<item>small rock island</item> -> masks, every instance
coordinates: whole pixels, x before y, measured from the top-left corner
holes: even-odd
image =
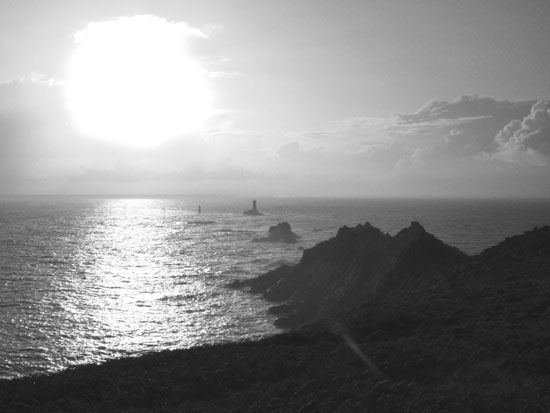
[[[300,237],[291,230],[291,225],[287,222],[281,222],[273,226],[271,226],[268,231],[268,236],[260,238],[254,238],[252,242],[273,242],[292,243],[296,243]]]
[[[244,215],[253,216],[257,216],[262,215],[257,209],[257,204],[256,200],[253,200],[252,207],[252,209],[248,210],[243,213]]]

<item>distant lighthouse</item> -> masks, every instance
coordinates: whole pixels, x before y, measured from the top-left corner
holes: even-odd
[[[253,200],[252,205],[252,209],[248,210],[244,212],[244,215],[255,216],[262,215],[257,209],[257,204],[256,200]]]

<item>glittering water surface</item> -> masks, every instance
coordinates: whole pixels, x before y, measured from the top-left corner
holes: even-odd
[[[179,348],[208,343],[259,337],[277,332],[267,311],[269,304],[259,297],[224,287],[228,282],[258,275],[283,263],[292,263],[300,258],[302,250],[334,235],[338,227],[368,221],[392,234],[416,219],[438,237],[468,253],[475,253],[509,236],[550,222],[550,203],[538,201],[468,201],[259,199],[259,208],[266,214],[259,217],[243,217],[242,211],[249,208],[249,200],[223,200],[212,198],[110,199],[75,197],[71,198],[21,198],[0,200],[0,379],[55,370],[69,366],[162,349]],[[297,245],[251,243],[254,237],[264,236],[269,226],[287,220],[302,238]],[[195,212],[199,202],[204,210],[200,215]]]

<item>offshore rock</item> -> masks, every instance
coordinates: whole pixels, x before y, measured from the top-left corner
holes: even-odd
[[[292,243],[296,243],[300,237],[293,232],[292,231],[289,222],[281,222],[276,225],[269,228],[267,237],[253,239],[253,242],[273,242]]]

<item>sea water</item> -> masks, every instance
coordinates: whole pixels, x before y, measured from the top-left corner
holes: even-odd
[[[139,198],[62,197],[26,197],[0,200],[0,379],[54,371],[76,364],[100,362],[107,359],[166,349],[184,348],[203,344],[257,338],[278,332],[268,311],[269,303],[258,296],[225,287],[233,280],[251,278],[283,264],[298,262],[304,249],[335,235],[338,227],[368,222],[392,234],[416,220],[437,237],[469,254],[474,254],[511,236],[550,223],[550,201],[415,200],[395,199],[382,200],[348,199],[258,199],[258,207],[264,215],[256,217],[243,216],[242,211],[250,208],[250,200],[206,197]],[[269,226],[282,221],[288,221],[301,239],[294,245],[250,242],[253,238],[265,236]],[[203,212],[196,211],[200,203]]]

